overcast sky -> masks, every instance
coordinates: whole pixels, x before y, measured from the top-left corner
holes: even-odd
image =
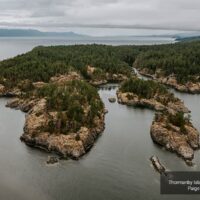
[[[124,32],[130,34],[137,29],[139,33],[145,29],[157,29],[180,30],[180,31],[187,30],[196,30],[200,31],[200,0],[0,0],[0,26],[12,28],[17,27],[36,28],[42,30],[60,31],[61,30],[75,30],[78,32],[82,32],[94,34],[102,34],[106,32],[113,33],[117,32],[121,34]]]

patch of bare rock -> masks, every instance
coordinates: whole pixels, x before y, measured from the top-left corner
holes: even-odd
[[[173,88],[178,91],[181,92],[185,93],[198,94],[200,93],[200,82],[198,81],[194,81],[196,82],[189,81],[183,84],[179,83],[178,82],[176,78],[173,74],[166,77],[160,75],[160,70],[158,69],[155,74],[150,73],[149,70],[150,69],[144,68],[138,70],[141,75],[145,76],[158,81],[158,82],[166,85]],[[198,79],[198,77],[194,77],[194,79]]]
[[[114,83],[112,82],[121,82],[127,79],[127,78],[128,77],[123,74],[122,74],[118,73],[120,74],[106,73],[101,70],[101,69],[93,67],[89,65],[87,67],[87,74],[90,78],[90,81],[89,81],[92,85],[97,86],[99,86],[110,82]]]
[[[74,159],[77,159],[85,154],[93,145],[96,139],[101,133],[104,129],[104,113],[102,113],[101,117],[96,119],[96,124],[95,128],[81,127],[78,132],[72,133],[66,135],[62,134],[48,132],[47,128],[49,123],[52,119],[56,121],[56,116],[57,116],[55,112],[52,113],[47,111],[46,106],[46,99],[40,99],[33,107],[26,116],[25,122],[24,133],[21,137],[21,140],[25,142],[27,145],[39,148],[44,149],[50,152],[55,152],[59,154],[64,158],[70,157]]]
[[[148,108],[156,111],[154,119],[152,123],[150,131],[152,140],[156,143],[162,146],[167,150],[176,153],[184,159],[188,165],[192,165],[192,160],[194,157],[194,151],[200,147],[199,138],[199,133],[193,125],[190,120],[189,113],[190,112],[181,100],[173,96],[170,92],[164,95],[156,94],[151,99],[139,97],[137,94],[128,92],[123,92],[119,89],[117,92],[117,97],[119,103],[131,106]]]
[[[9,100],[6,106],[12,108],[19,109],[22,111],[27,113],[25,117],[25,121],[24,132],[20,139],[28,145],[32,147],[38,148],[50,152],[54,152],[60,155],[61,157],[66,158],[78,159],[79,158],[88,152],[95,142],[97,138],[103,131],[105,127],[104,120],[104,116],[106,112],[105,108],[100,115],[94,117],[93,124],[92,128],[86,124],[77,131],[64,134],[57,132],[50,132],[49,129],[50,124],[59,125],[58,111],[51,111],[47,109],[47,99],[35,97],[33,92],[32,96],[28,98],[21,98],[21,96],[18,96]],[[70,72],[69,74],[56,76],[51,78],[50,83],[55,84],[59,87],[59,86],[63,86],[66,82],[73,80],[78,80],[82,79],[80,75],[76,72]],[[32,84],[36,90],[43,87],[49,83],[41,82],[36,82]],[[5,88],[0,84],[0,92],[4,92]],[[84,113],[88,113],[88,108],[85,107]]]
[[[156,113],[154,120],[152,124],[150,133],[153,140],[155,142],[160,145],[165,147],[168,150],[176,153],[188,162],[189,161],[191,161],[194,157],[194,150],[198,149],[199,147],[199,134],[197,130],[198,129],[195,129],[190,121],[186,119],[185,120],[184,124],[180,127],[180,126],[173,123],[175,120],[174,121],[170,121],[168,116],[173,114],[165,113]]]
[[[119,90],[117,92],[118,102],[122,104],[127,104],[125,105],[140,107],[144,107],[152,109],[156,111],[162,111],[167,110],[170,112],[172,112],[177,111],[186,113],[190,112],[189,110],[180,99],[176,98],[170,99],[170,97],[163,95],[156,94],[154,97],[155,98],[146,99],[148,98],[142,98],[140,97],[136,94],[128,92],[124,93]]]

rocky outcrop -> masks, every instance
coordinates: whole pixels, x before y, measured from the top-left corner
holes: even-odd
[[[59,159],[55,156],[48,156],[48,158],[46,162],[49,166],[50,165],[55,164],[59,162]]]
[[[95,86],[99,86],[110,82],[115,83],[121,82],[127,79],[127,76],[123,74],[116,74],[105,72],[101,69],[93,67],[88,65],[87,68],[87,74],[90,78],[92,80],[88,81],[91,82],[89,83]],[[99,71],[98,73],[102,75],[98,76],[100,75],[95,75],[95,71],[96,72]]]
[[[158,158],[159,157],[153,156],[150,158],[150,160],[152,163],[156,171],[157,171],[161,174],[165,173],[166,171],[166,167],[165,169],[164,165],[162,165]]]
[[[106,77],[109,83],[110,82],[115,82],[113,83],[117,82],[115,83],[121,82],[128,79],[127,76],[124,75],[119,73],[120,74],[114,74],[106,73]]]
[[[50,81],[51,83],[55,83],[59,85],[62,85],[69,81],[74,80],[80,80],[81,78],[80,74],[76,73],[78,72],[72,71],[70,72],[69,72],[63,75],[59,75],[51,78]]]
[[[6,87],[1,84],[0,85],[0,97],[5,97],[9,98],[16,97],[21,95],[21,90],[17,88],[9,89],[10,90],[6,89]]]
[[[161,111],[165,109],[165,106],[153,99],[142,99],[140,98],[135,94],[127,92],[128,93],[123,93],[119,91],[117,91],[118,102],[121,104],[125,104],[129,106],[142,107],[144,107],[156,110],[157,111]]]
[[[138,74],[140,74],[146,77],[151,79],[155,79],[155,75],[150,72],[149,69],[145,68],[141,68],[136,70],[140,73]]]
[[[174,125],[169,122],[167,114],[160,113],[156,113],[156,115],[151,127],[151,131],[150,131],[153,141],[160,145],[165,147],[166,149],[170,151],[175,152],[179,155],[185,160],[192,160],[194,156],[194,150],[198,148],[199,148],[199,134],[198,132],[193,126],[190,122],[187,122],[184,128],[184,132],[180,127]]]
[[[84,155],[93,145],[96,139],[104,129],[104,113],[102,113],[101,117],[96,117],[94,120],[95,127],[93,128],[81,127],[80,130],[75,133],[70,133],[66,135],[59,133],[50,133],[48,130],[49,123],[56,114],[55,112],[51,113],[47,111],[46,103],[46,99],[40,99],[27,114],[25,122],[24,133],[21,137],[21,140],[25,142],[27,145],[39,148],[51,152],[56,152],[64,158],[70,157],[76,159]]]
[[[96,69],[96,68],[89,65],[87,67],[87,74],[90,76],[92,76],[94,73]]]
[[[43,82],[34,82],[33,84],[34,88],[39,89],[47,85],[47,83]]]
[[[189,81],[183,84],[179,83],[178,82],[176,78],[173,74],[167,77],[163,76],[163,74],[160,69],[157,69],[155,73],[153,74],[149,69],[145,68],[140,68],[138,70],[140,74],[149,78],[156,80],[160,83],[164,84],[175,89],[176,90],[180,92],[187,93],[196,94],[200,94],[200,83],[199,81],[193,82]],[[196,79],[198,79],[197,76]],[[194,78],[195,80],[195,77]]]
[[[76,159],[84,155],[93,145],[99,135],[103,132],[104,128],[104,116],[106,112],[104,109],[98,111],[98,112],[93,118],[92,122],[92,126],[86,122],[83,122],[79,130],[74,132],[70,132],[69,130],[77,130],[71,126],[75,126],[71,118],[65,119],[61,118],[62,113],[55,109],[52,110],[47,107],[47,99],[37,94],[37,90],[49,84],[49,83],[40,82],[31,83],[31,94],[22,96],[20,95],[11,99],[6,106],[12,108],[19,109],[22,111],[27,113],[25,120],[24,132],[21,138],[27,145],[45,150],[49,152],[56,152],[64,158],[70,157]],[[50,84],[55,84],[59,88],[64,88],[68,86],[67,82],[74,80],[79,80],[83,78],[76,72],[69,72],[68,74],[60,75],[50,78]],[[66,124],[69,124],[68,132],[64,134],[61,128],[61,120],[66,120]],[[88,116],[90,109],[88,102],[85,102],[85,104],[83,107],[83,112],[85,116]],[[5,96],[5,88],[1,86],[0,90]],[[76,88],[74,88],[74,92],[78,95]]]
[[[177,90],[178,91],[188,93],[195,94],[199,94],[200,92],[200,82],[193,83],[191,82],[186,82],[185,84],[181,84],[177,82],[176,78],[174,76],[170,76],[168,77],[164,77],[166,78],[162,77],[157,79],[158,81],[159,82],[163,84],[167,85]]]
[[[104,79],[102,80],[91,80],[88,82],[94,86],[100,86],[105,84],[109,82],[108,81]]]
[[[14,98],[7,102],[6,107],[8,107],[21,110],[23,112],[29,112],[27,111],[31,110],[38,100],[36,99],[30,100],[32,99],[26,99]]]
[[[116,102],[116,98],[112,97],[108,99],[110,101],[108,102],[115,103]]]
[[[173,94],[169,92],[165,92],[164,94],[156,94],[150,99],[139,97],[136,93],[124,92],[122,86],[117,92],[118,102],[122,104],[139,107],[143,107],[155,110],[155,118],[152,124],[150,133],[153,141],[158,144],[165,147],[169,151],[175,152],[185,160],[188,165],[192,164],[191,160],[193,159],[194,155],[194,150],[199,148],[199,132],[195,129],[190,121],[190,118],[183,115],[190,112],[188,109],[180,99],[176,98]]]
[[[0,97],[4,95],[3,94],[5,93],[5,85],[4,87],[1,83],[0,85]]]
[[[138,97],[138,95],[129,92],[125,93],[124,93],[119,90],[117,92],[118,102],[122,104],[127,104],[125,105],[140,107],[144,107],[152,109],[156,111],[162,111],[167,110],[171,112],[176,111],[187,113],[189,112],[188,108],[186,108],[184,104],[181,100],[177,98],[173,98],[173,100],[170,100],[170,98],[166,96],[162,96],[158,94],[153,97],[155,98],[147,99]],[[158,101],[159,100],[161,101]],[[163,102],[165,103],[162,103]]]

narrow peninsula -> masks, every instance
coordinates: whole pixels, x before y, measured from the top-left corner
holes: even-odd
[[[194,158],[194,150],[198,149],[200,145],[199,140],[199,133],[196,128],[195,129],[190,120],[189,110],[180,99],[176,98],[173,93],[169,92],[166,87],[158,83],[151,80],[144,80],[136,78],[131,78],[124,82],[123,82],[121,86],[117,92],[118,102],[124,104],[131,106],[148,108],[156,111],[153,123],[152,123],[150,132],[152,140],[156,143],[160,145],[165,147],[165,149],[170,151],[175,152],[180,156],[188,163]]]

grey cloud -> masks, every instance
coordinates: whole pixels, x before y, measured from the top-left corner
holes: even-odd
[[[125,28],[130,29],[134,28],[163,29],[192,30],[200,30],[200,0],[139,0],[84,0],[36,0],[32,1],[22,0],[0,0],[0,26],[13,27],[42,27],[48,29],[49,27],[53,28],[79,27],[108,28]]]

